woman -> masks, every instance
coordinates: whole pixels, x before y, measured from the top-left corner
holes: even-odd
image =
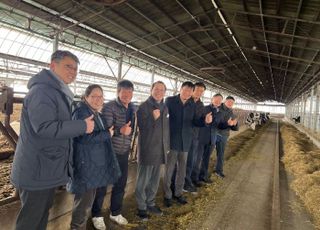
[[[78,105],[73,114],[73,119],[77,120],[85,118],[92,115],[95,124],[93,132],[91,134],[87,134],[74,138],[73,148],[73,166],[74,174],[72,180],[68,185],[68,190],[75,194],[72,214],[71,229],[86,229],[86,224],[96,192],[96,188],[112,184],[119,178],[120,174],[119,166],[114,154],[111,143],[112,129],[108,130],[105,129],[103,118],[99,114],[103,104],[103,91],[101,86],[94,84],[87,87],[83,99]]]

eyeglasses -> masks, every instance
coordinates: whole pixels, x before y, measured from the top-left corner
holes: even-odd
[[[76,67],[71,66],[73,65],[67,64],[63,66],[70,72],[72,71],[78,73],[78,68]]]
[[[100,100],[105,98],[102,96],[90,96],[91,98],[95,100],[99,99]]]

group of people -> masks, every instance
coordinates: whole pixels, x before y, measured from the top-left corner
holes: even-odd
[[[106,229],[102,209],[108,185],[112,185],[110,204],[110,219],[124,226],[129,222],[122,214],[122,206],[128,174],[128,160],[134,131],[138,131],[138,157],[135,193],[139,218],[146,221],[150,214],[162,215],[162,211],[155,201],[163,167],[164,171],[163,182],[164,198],[163,202],[166,207],[172,206],[174,202],[183,205],[188,202],[182,192],[194,192],[205,183],[212,183],[209,173],[209,163],[211,154],[216,147],[217,157],[214,173],[221,178],[225,177],[223,170],[224,150],[231,130],[238,130],[238,121],[232,110],[235,99],[229,95],[222,104],[223,98],[219,93],[214,95],[210,104],[205,107],[201,99],[207,87],[202,82],[194,83],[187,81],[182,84],[178,95],[170,96],[165,99],[166,85],[160,81],[154,82],[151,87],[151,95],[138,108],[131,102],[134,90],[133,82],[122,80],[117,83],[117,98],[104,104],[103,90],[101,86],[96,84],[88,85],[81,101],[73,107],[73,94],[67,85],[74,81],[78,72],[79,59],[69,51],[58,50],[51,55],[50,70],[45,69],[30,79],[28,83],[29,92],[24,100],[21,116],[20,134],[14,158],[11,176],[11,180],[20,195],[21,208],[16,221],[16,229],[46,229],[49,211],[53,204],[55,189],[60,186],[67,185],[67,190],[74,194],[74,202],[72,212],[71,229],[86,229],[86,222],[91,214],[95,229]]]

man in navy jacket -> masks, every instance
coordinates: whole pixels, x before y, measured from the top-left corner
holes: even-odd
[[[196,105],[191,98],[194,88],[194,83],[186,81],[182,84],[179,95],[168,97],[165,102],[169,111],[170,135],[170,152],[168,153],[164,179],[164,202],[165,206],[170,207],[172,204],[172,197],[179,203],[184,204],[188,203],[182,195],[182,190],[184,185],[186,172],[186,164],[188,152],[190,148],[192,140],[193,128],[195,126],[203,126],[212,122],[212,116],[210,112],[204,117],[198,117],[196,111]],[[175,192],[174,197],[170,188],[172,175],[176,164],[177,164],[177,171],[175,181]]]
[[[17,218],[16,226],[16,230],[35,229],[46,229],[48,220],[49,210],[53,203],[55,189],[59,186],[64,185],[69,181],[69,177],[72,172],[72,154],[71,150],[72,138],[88,133],[93,131],[94,125],[93,116],[89,117],[84,120],[71,120],[71,106],[73,99],[73,94],[67,85],[71,83],[75,80],[77,73],[79,61],[75,55],[68,51],[57,50],[51,57],[50,70],[45,69],[31,78],[28,83],[29,92],[24,99],[21,117],[21,121],[20,134],[14,158],[11,176],[11,181],[18,191],[20,196],[21,204],[21,208]]]

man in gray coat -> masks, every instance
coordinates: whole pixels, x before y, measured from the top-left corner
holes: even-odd
[[[139,130],[138,153],[138,161],[137,180],[135,192],[138,208],[138,216],[143,220],[147,220],[148,216],[147,211],[156,215],[162,215],[162,211],[155,203],[155,197],[159,186],[161,165],[165,163],[166,157],[170,147],[169,143],[170,139],[169,134],[169,122],[168,109],[165,104],[163,99],[166,91],[166,87],[164,83],[160,81],[156,81],[151,88],[151,96],[139,106],[137,113],[137,118]]]
[[[77,73],[79,61],[75,55],[68,51],[63,51],[59,50],[51,55],[50,71],[45,69],[31,78],[28,83],[28,87],[29,91],[24,100],[21,117],[20,135],[15,153],[11,176],[11,181],[18,191],[21,199],[21,208],[17,218],[16,225],[16,230],[35,229],[46,229],[48,220],[49,210],[53,203],[54,193],[56,188],[67,183],[72,172],[71,167],[72,154],[71,150],[72,138],[87,133],[92,133],[94,126],[93,117],[89,117],[84,120],[72,120],[71,107],[73,99],[73,95],[67,85],[75,80]]]

